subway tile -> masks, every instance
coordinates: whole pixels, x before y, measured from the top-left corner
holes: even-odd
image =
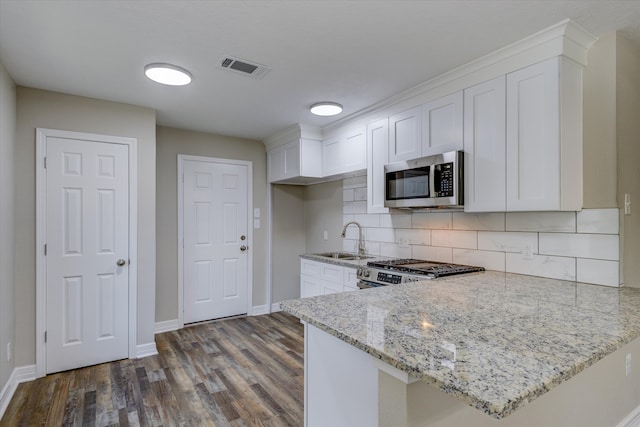
[[[354,193],[354,199],[358,201],[366,201],[367,199],[367,188],[365,187],[361,187],[353,189]]]
[[[454,247],[453,252],[453,263],[477,266],[483,267],[488,270],[499,271],[505,271],[506,260],[506,256],[504,252],[499,252],[475,250],[455,249]]]
[[[379,242],[395,243],[395,229],[377,228],[366,228],[366,236],[367,240]]]
[[[431,229],[434,230],[436,229],[445,230],[451,229],[452,225],[452,213],[448,212],[444,213],[424,212],[414,212],[412,215],[412,224],[413,228]]]
[[[402,258],[411,258],[411,246],[402,247],[396,244],[386,243],[380,243],[380,255],[382,256]]]
[[[576,212],[512,212],[506,214],[506,231],[526,231],[549,232],[576,232]]]
[[[387,228],[411,228],[412,224],[412,218],[411,214],[380,214],[380,227]]]
[[[365,175],[361,175],[353,177],[345,178],[343,181],[343,189],[351,189],[355,188],[362,187],[366,188],[367,184],[366,173]]]
[[[413,229],[401,229],[397,228],[399,229],[395,229],[396,233],[396,242],[400,245],[431,245],[431,230]]]
[[[355,216],[352,214],[343,214],[343,224],[345,224],[347,223],[355,220]]]
[[[353,220],[359,223],[362,227],[380,227],[380,218],[378,214],[358,214],[354,216]]]
[[[412,256],[413,258],[431,261],[453,263],[452,248],[436,247],[430,246],[412,245]]]
[[[609,261],[579,258],[577,260],[577,281],[587,283],[617,287],[620,285],[619,274],[619,263],[615,261]]]
[[[343,202],[351,202],[355,200],[355,190],[353,189],[343,189]]]
[[[610,234],[619,234],[619,211],[616,207],[610,209],[585,209],[577,213],[577,233]]]
[[[464,231],[442,230],[431,230],[431,244],[435,246],[468,249],[477,249],[478,240],[476,231]]]
[[[505,213],[474,213],[452,212],[452,229],[457,230],[505,231]]]
[[[349,202],[343,203],[343,214],[367,214],[367,205],[366,201],[355,201],[353,202]]]
[[[380,250],[381,244],[378,242],[365,242],[365,249],[366,249],[365,253],[367,254],[380,256]],[[357,249],[357,243],[356,245],[356,251]]]
[[[559,257],[539,255],[534,255],[526,257],[520,254],[506,253],[506,272],[549,278],[574,281],[576,280],[576,259],[568,257]]]
[[[357,241],[355,240],[348,239],[344,238],[343,240],[342,238],[342,250],[347,252],[351,252],[353,253],[357,252]]]
[[[345,238],[354,240],[358,240],[359,238],[359,231],[357,227],[352,225],[345,230]],[[363,235],[363,239],[366,240],[366,229],[362,230]]]
[[[581,234],[547,233],[540,233],[539,238],[539,254],[552,255],[618,261],[619,259],[619,239],[617,235]]]
[[[526,232],[496,232],[478,231],[478,249],[482,250],[521,253],[527,246],[532,254],[538,254],[538,233]]]

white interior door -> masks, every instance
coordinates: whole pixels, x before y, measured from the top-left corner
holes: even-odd
[[[50,137],[46,140],[46,238],[45,276],[46,284],[46,372],[51,373],[120,359],[128,357],[129,227],[129,149],[128,145]]]
[[[224,162],[185,160],[183,164],[183,224],[184,250],[183,254],[184,288],[184,324],[247,313],[248,299],[248,205],[248,186],[249,166]]]

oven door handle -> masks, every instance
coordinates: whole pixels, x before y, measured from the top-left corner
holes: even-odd
[[[367,289],[375,287],[370,285],[366,282],[361,280],[357,282],[357,287],[360,289]]]
[[[435,195],[435,165],[431,165],[430,167],[429,165],[429,193],[428,197],[431,198],[437,197]]]

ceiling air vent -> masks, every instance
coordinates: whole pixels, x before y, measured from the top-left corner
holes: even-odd
[[[270,71],[270,68],[256,63],[252,63],[241,59],[229,56],[226,56],[221,59],[219,63],[221,68],[232,71],[259,79],[263,77]]]

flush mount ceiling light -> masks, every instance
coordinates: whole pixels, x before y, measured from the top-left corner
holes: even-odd
[[[150,79],[158,83],[174,86],[181,86],[189,84],[192,79],[191,74],[186,70],[180,67],[174,65],[163,63],[153,63],[145,66],[145,75]]]
[[[319,102],[311,105],[310,110],[312,114],[320,116],[331,116],[336,115],[342,112],[343,108],[341,104],[333,102]]]

